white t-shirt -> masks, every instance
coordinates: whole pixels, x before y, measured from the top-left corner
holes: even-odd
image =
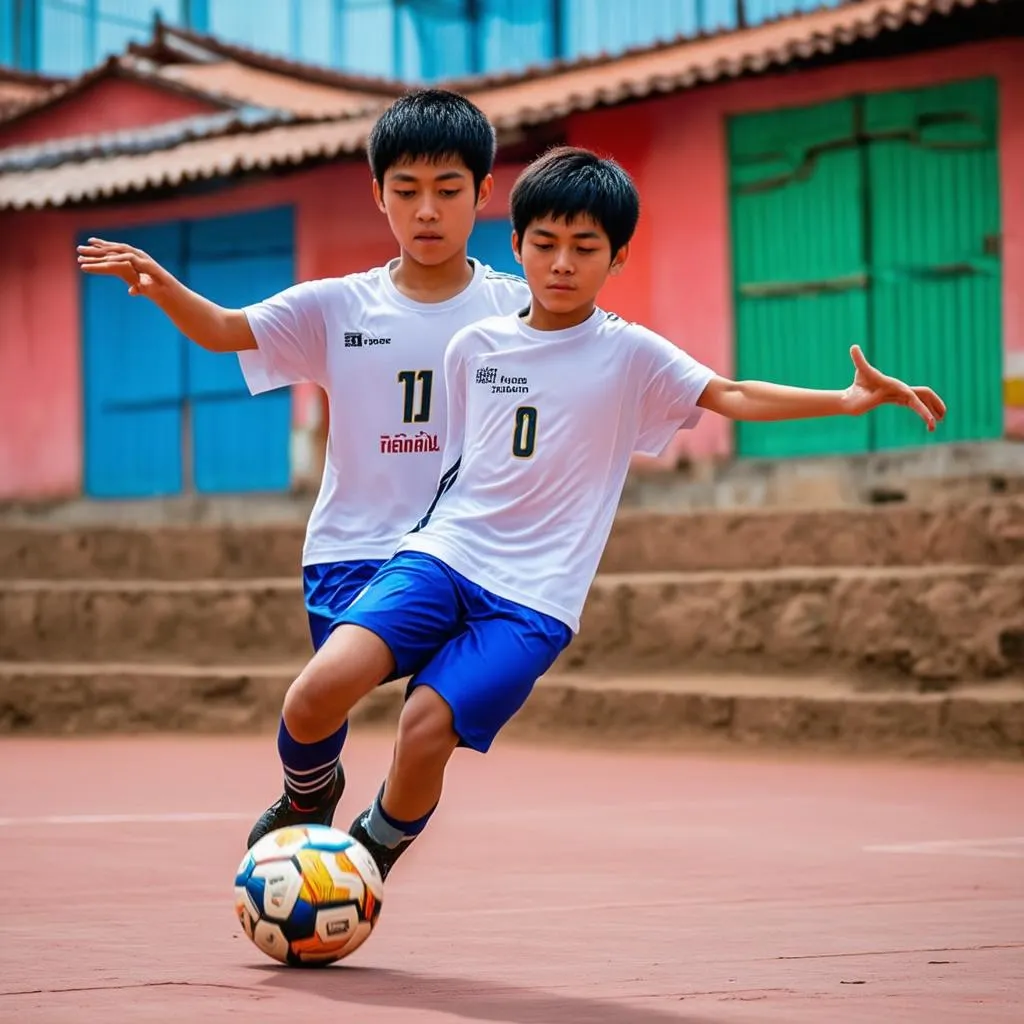
[[[453,340],[444,359],[449,409],[443,473],[433,505],[415,529],[402,540],[399,549],[428,552],[486,590],[554,617],[578,632],[580,615],[610,531],[633,452],[660,454],[678,429],[693,427],[702,413],[696,404],[714,372],[656,333],[598,309],[582,325],[565,331],[543,332],[532,329],[518,316],[494,317],[463,329]]]
[[[322,484],[308,524],[302,564],[391,557],[401,536],[416,524],[434,496],[440,471],[447,416],[443,362],[445,349],[456,331],[483,318],[516,312],[529,304],[529,291],[523,279],[497,272],[473,259],[474,275],[470,284],[455,297],[440,303],[420,303],[407,298],[394,285],[388,265],[345,277],[304,282],[244,309],[259,348],[238,353],[243,375],[252,394],[310,381],[327,391],[330,411],[329,437]]]

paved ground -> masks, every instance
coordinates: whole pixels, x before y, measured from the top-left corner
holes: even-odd
[[[278,790],[273,740],[148,738],[135,740],[4,741],[0,748],[0,849],[6,912],[0,920],[0,1019],[23,1024],[133,1022],[323,1020],[386,1024],[496,1021],[500,1024],[856,1024],[989,1024],[1024,1020],[1024,769],[1012,766],[896,764],[835,759],[643,755],[500,744],[487,758],[461,752],[452,768],[444,808],[389,881],[378,931],[349,962],[316,973],[278,968],[245,939],[233,917],[231,883],[249,823]],[[337,819],[343,827],[376,789],[389,755],[387,737],[356,734],[346,757],[353,784]]]

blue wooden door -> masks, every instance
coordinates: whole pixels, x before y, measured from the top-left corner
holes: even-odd
[[[99,498],[164,496],[180,493],[183,486],[182,439],[182,404],[185,387],[184,365],[180,335],[163,314],[147,299],[128,297],[126,286],[118,280],[82,275],[84,419],[84,489],[88,495]],[[182,226],[170,224],[140,228],[106,229],[105,236],[124,239],[145,250],[177,276],[183,272]]]
[[[290,483],[290,392],[285,388],[254,399],[248,392],[235,354],[211,354],[181,336],[167,318],[148,300],[129,297],[122,282],[82,275],[85,492],[88,496],[110,498],[158,497],[186,492],[229,493],[287,490]],[[238,307],[267,297],[294,283],[292,208],[277,208],[245,215],[102,231],[103,236],[122,239],[144,250],[194,290],[223,305]]]
[[[287,490],[290,483],[290,439],[291,401],[289,389],[281,389],[253,398],[247,389],[235,355],[214,354],[190,344],[187,351],[187,386],[191,431],[191,460],[195,489],[202,493],[232,493]],[[290,207],[197,222],[188,226],[188,285],[222,306],[239,307],[270,296],[294,282],[292,219]]]
[[[477,220],[468,243],[468,254],[498,271],[522,276],[522,268],[515,259],[511,243],[512,225],[507,218]]]

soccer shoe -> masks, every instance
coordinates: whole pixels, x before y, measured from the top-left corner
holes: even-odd
[[[375,841],[370,835],[366,826],[369,814],[369,808],[357,817],[348,830],[349,834],[368,850],[376,863],[381,874],[382,880],[386,879],[394,864],[401,855],[412,843],[412,839],[408,839],[402,842],[396,847],[390,848]]]
[[[312,808],[304,809],[297,807],[287,792],[274,804],[266,810],[253,827],[247,839],[247,847],[251,849],[265,835],[282,828],[311,824],[331,825],[337,805],[345,789],[345,776],[340,762],[337,766],[334,784],[328,795]]]

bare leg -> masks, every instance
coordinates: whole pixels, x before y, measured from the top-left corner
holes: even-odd
[[[249,848],[272,831],[301,824],[330,824],[345,787],[345,777],[339,759],[344,740],[344,725],[355,703],[394,672],[394,660],[387,645],[369,629],[345,623],[337,628],[292,684],[286,696],[278,738],[278,749],[284,772],[284,795],[261,815],[248,835]]]
[[[299,743],[315,743],[339,729],[356,703],[375,688],[394,671],[395,663],[389,648],[376,634],[362,627],[344,623],[336,629],[291,685],[284,701],[283,717],[289,733]]]
[[[369,849],[379,867],[385,878],[400,855],[424,829],[440,798],[446,766],[458,743],[449,706],[435,691],[424,685],[415,689],[403,709],[391,767],[383,790],[370,808],[356,819],[349,832]]]
[[[458,743],[453,727],[451,710],[446,702],[430,687],[424,685],[416,688],[405,705],[400,719],[392,763],[387,778],[382,804],[389,817],[402,821],[415,821],[432,811],[440,799],[446,766]]]

